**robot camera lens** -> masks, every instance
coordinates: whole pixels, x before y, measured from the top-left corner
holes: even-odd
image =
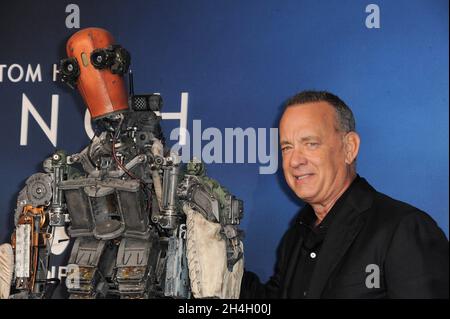
[[[69,59],[65,59],[61,61],[60,65],[60,69],[63,74],[63,75],[70,76],[75,76],[75,77],[79,75],[79,70],[76,59],[71,58]]]
[[[60,76],[61,76],[61,80],[73,88],[75,87],[77,80],[80,74],[80,70],[76,59],[74,58],[69,58],[61,60],[59,68]]]
[[[108,53],[103,49],[96,49],[98,50],[94,50],[91,54],[91,62],[94,67],[98,69],[103,69],[109,66],[110,63],[108,63],[109,59],[108,58]]]

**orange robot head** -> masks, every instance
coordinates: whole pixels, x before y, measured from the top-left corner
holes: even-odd
[[[68,58],[61,61],[60,66],[61,80],[73,88],[77,87],[91,114],[91,118],[95,120],[116,114],[128,109],[128,95],[125,86],[123,75],[127,72],[130,62],[130,56],[128,52],[117,44],[116,46],[112,35],[106,30],[99,28],[86,28],[75,33],[68,41],[66,47]]]

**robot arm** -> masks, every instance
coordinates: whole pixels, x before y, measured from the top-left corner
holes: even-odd
[[[238,298],[240,293],[240,285],[243,273],[243,253],[242,232],[237,227],[243,215],[243,208],[242,201],[237,199],[232,195],[216,181],[206,176],[204,164],[191,162],[187,168],[187,173],[178,188],[183,210],[186,215],[187,235],[187,258],[192,292],[195,298]]]
[[[243,254],[242,233],[238,228],[243,212],[242,201],[237,199],[216,181],[206,176],[204,164],[193,162],[188,163],[186,168],[180,164],[177,155],[171,154],[166,157],[160,157],[161,161],[155,159],[162,171],[161,194],[155,198],[159,205],[152,205],[152,221],[172,232],[168,243],[165,280],[165,296],[188,298],[191,294],[196,298],[239,298],[240,286],[243,273]],[[156,194],[158,180],[153,176]],[[185,217],[180,216],[180,211]]]
[[[9,297],[12,279],[13,275],[14,263],[14,258],[13,251],[11,245],[7,243],[0,245],[0,299],[8,299]]]
[[[65,228],[68,218],[62,192],[59,188],[59,183],[64,177],[73,173],[73,169],[67,165],[65,152],[59,151],[44,161],[44,173],[35,173],[27,179],[24,187],[18,195],[14,219],[15,229],[11,237],[11,244],[15,258],[13,290],[18,292],[11,297],[16,298],[40,298],[45,294],[48,266],[50,254],[59,255],[63,253],[69,244],[69,238],[65,232]]]

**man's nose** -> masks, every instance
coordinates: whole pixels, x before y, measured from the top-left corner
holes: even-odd
[[[305,155],[302,151],[301,149],[294,149],[289,163],[291,167],[295,168],[301,165],[305,165],[307,163],[307,159]]]

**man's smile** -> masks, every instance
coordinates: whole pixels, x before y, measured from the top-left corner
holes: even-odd
[[[314,175],[313,173],[306,173],[304,174],[298,174],[294,175],[294,177],[296,181],[296,183],[300,183],[303,182],[310,177]]]

